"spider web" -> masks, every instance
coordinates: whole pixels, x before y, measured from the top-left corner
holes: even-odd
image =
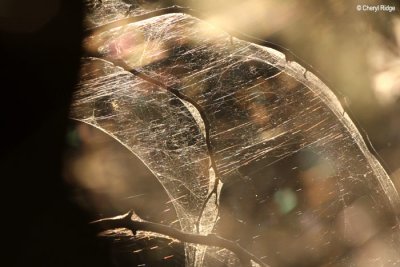
[[[317,77],[296,63],[286,60],[285,55],[275,50],[238,39],[217,28],[188,14],[172,13],[141,20],[102,31],[96,31],[84,41],[86,49],[99,56],[82,58],[81,80],[74,96],[71,117],[97,127],[119,141],[143,161],[163,185],[175,207],[182,230],[196,234],[196,219],[201,215],[199,233],[206,234],[223,228],[223,214],[219,214],[214,195],[201,214],[202,208],[218,177],[225,186],[239,180],[248,181],[257,187],[253,190],[257,204],[264,208],[265,216],[258,220],[266,227],[253,231],[252,242],[242,244],[253,251],[268,263],[279,265],[286,253],[290,253],[291,247],[286,244],[273,246],[273,236],[265,243],[269,251],[257,243],[256,237],[275,227],[290,233],[288,239],[298,243],[303,241],[301,236],[322,225],[316,242],[304,245],[308,254],[322,246],[327,250],[334,249],[336,231],[342,232],[341,242],[357,246],[372,238],[378,230],[363,238],[354,237],[360,218],[366,213],[368,218],[391,217],[392,230],[386,231],[384,241],[389,249],[395,249],[398,241],[398,220],[394,211],[400,210],[399,197],[390,179],[380,164],[368,150],[360,134],[335,96]],[[124,17],[141,15],[158,6],[144,7],[134,3],[128,4],[117,1],[103,1],[102,5],[91,9],[87,20],[90,25],[99,26]],[[210,266],[206,258],[217,259],[229,266],[238,266],[238,261],[229,251],[186,244],[186,266]],[[352,262],[352,255],[341,254],[327,260],[348,267]],[[210,154],[206,140],[208,134],[212,146],[216,169],[212,168]],[[256,224],[253,219],[243,218],[236,214],[236,219]],[[279,228],[286,224],[292,225],[291,231]],[[181,98],[166,88],[172,88],[185,98]],[[384,266],[399,264],[388,259]],[[275,209],[269,208],[274,203]]]

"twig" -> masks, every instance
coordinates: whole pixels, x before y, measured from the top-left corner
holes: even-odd
[[[192,16],[203,20],[207,20],[207,16],[201,12],[199,12],[191,8],[174,5],[173,6],[149,11],[145,13],[139,15],[135,15],[109,22],[103,25],[95,27],[88,29],[83,33],[85,37],[92,35],[94,33],[98,33],[110,30],[111,29],[122,26],[132,23],[152,18],[158,16],[177,13],[187,14]],[[296,60],[304,65],[310,65],[308,64],[304,64],[305,62],[294,54],[288,49],[276,43],[260,39],[253,36],[248,35],[239,31],[219,25],[220,28],[231,36],[230,39],[231,44],[233,44],[233,40],[232,37],[234,37],[267,47],[272,48],[283,53],[286,57],[288,61]]]
[[[196,101],[192,99],[188,96],[183,94],[178,90],[162,83],[139,71],[134,69],[130,69],[126,64],[122,62],[112,62],[122,67],[126,70],[139,77],[168,91],[173,94],[179,99],[183,100],[189,103],[195,107],[199,114],[204,124],[205,134],[205,141],[210,160],[211,167],[214,171],[215,177],[214,185],[212,191],[208,195],[206,199],[203,203],[199,214],[196,223],[196,227],[198,233],[199,231],[199,227],[202,216],[207,205],[213,194],[216,196],[215,201],[216,205],[218,205],[218,187],[220,180],[220,175],[216,165],[214,154],[214,149],[211,143],[210,135],[210,131],[211,125],[206,114],[204,110]]]
[[[194,106],[199,113],[205,127],[205,140],[210,160],[211,168],[213,168],[215,175],[215,179],[213,188],[209,193],[206,199],[203,203],[196,221],[196,226],[197,232],[199,232],[201,219],[205,209],[211,197],[215,194],[215,203],[218,207],[218,188],[220,181],[220,175],[215,162],[214,151],[210,138],[210,123],[202,107],[189,97],[183,94],[178,90],[170,87],[155,79],[137,70],[131,68],[121,60],[113,60],[107,57],[106,60],[145,80],[162,88],[170,92],[180,99],[186,101]],[[86,30],[84,34],[85,36],[89,36],[93,34],[103,32],[111,29],[117,27],[162,15],[178,13],[188,14],[201,19],[207,19],[204,15],[190,8],[175,5],[173,6],[154,10],[143,14],[131,16],[126,18],[110,22],[103,25]],[[292,60],[292,58],[296,56],[287,49],[274,43],[252,37],[231,29],[223,29],[230,34],[230,41],[233,45],[233,40],[232,36],[245,40],[250,40],[255,43],[275,49],[285,54],[287,60]],[[85,55],[103,58],[102,55],[97,52],[91,53],[90,52]]]
[[[169,86],[168,86],[144,73],[130,67],[123,61],[109,58],[104,58],[100,53],[87,51],[86,56],[101,58],[115,65],[116,66],[120,67],[136,76],[141,78],[146,81],[155,85],[175,95],[178,99],[183,100],[191,104],[198,112],[204,124],[205,134],[205,141],[210,161],[211,168],[214,170],[215,177],[214,184],[213,188],[203,203],[199,214],[196,223],[196,228],[199,233],[199,227],[202,216],[207,205],[213,194],[216,195],[215,202],[218,207],[218,188],[220,180],[220,175],[216,163],[214,154],[214,149],[211,142],[210,135],[210,131],[211,125],[205,112],[203,108],[194,100],[188,96],[183,94],[178,90]]]
[[[186,233],[166,225],[142,220],[132,220],[131,218],[134,213],[133,211],[129,211],[129,212],[121,216],[110,218],[101,219],[90,223],[98,226],[103,230],[107,230],[119,228],[125,228],[131,231],[135,235],[137,231],[143,231],[156,233],[168,236],[183,242],[204,245],[224,248],[229,250],[236,254],[240,260],[243,267],[251,267],[251,260],[263,267],[270,267],[259,259],[259,258],[242,247],[237,243],[214,234],[205,235]]]
[[[177,13],[194,13],[195,11],[189,8],[174,5],[174,6],[152,10],[142,14],[138,15],[129,16],[129,17],[109,22],[103,25],[98,26],[87,29],[84,33],[85,36],[89,36],[97,32],[103,32],[119,26],[121,26],[132,23],[163,15]]]
[[[319,71],[300,57],[296,55],[289,49],[277,43],[249,35],[237,30],[219,25],[218,27],[230,35],[230,42],[233,46],[233,41],[232,37],[247,41],[266,47],[274,49],[284,54],[287,62],[296,61],[306,68],[304,75],[306,75],[307,71],[311,72],[332,89],[334,88],[329,80]],[[143,14],[130,16],[126,18],[121,19],[106,23],[106,24],[88,29],[84,33],[84,37],[88,37],[94,33],[98,33],[106,31],[116,27],[140,21],[162,15],[178,13],[187,14],[203,20],[207,20],[207,16],[191,8],[174,5],[174,6],[153,10]],[[341,92],[335,90],[336,94],[342,96]]]

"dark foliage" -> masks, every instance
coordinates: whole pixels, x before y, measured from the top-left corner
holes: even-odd
[[[2,64],[1,78],[2,92],[1,118],[3,146],[1,150],[2,202],[5,208],[2,212],[5,223],[3,230],[3,245],[7,247],[1,265],[17,266],[109,266],[106,248],[96,244],[94,232],[87,226],[88,215],[84,213],[70,201],[61,175],[61,161],[68,107],[73,86],[76,81],[79,68],[80,49],[82,28],[82,9],[80,1],[60,1],[53,14],[42,27],[31,27],[33,22],[42,15],[46,16],[46,3],[42,1],[6,1],[5,5],[15,5],[23,14],[34,14],[32,20],[25,16],[19,17],[18,12],[11,12],[3,17],[0,24],[0,41]]]

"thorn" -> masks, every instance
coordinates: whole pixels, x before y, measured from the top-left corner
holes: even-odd
[[[131,210],[129,212],[125,214],[122,218],[122,220],[129,222],[131,221],[131,217],[133,216],[134,212],[135,211]]]

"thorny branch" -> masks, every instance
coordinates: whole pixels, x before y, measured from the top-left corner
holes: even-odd
[[[218,188],[220,181],[220,175],[215,162],[213,147],[210,140],[210,123],[202,107],[189,97],[185,95],[181,94],[179,90],[167,86],[160,82],[137,70],[131,68],[122,61],[107,58],[105,59],[137,76],[170,92],[180,99],[192,104],[198,111],[205,127],[205,140],[210,160],[210,164],[214,171],[215,175],[215,179],[213,188],[203,203],[198,217],[196,223],[197,233],[199,230],[200,222],[205,209],[212,196],[215,194],[215,202],[218,207]],[[119,26],[125,25],[158,16],[167,14],[178,13],[188,14],[198,18],[205,19],[205,16],[191,8],[178,6],[175,5],[170,7],[155,10],[139,15],[131,16],[89,29],[85,31],[85,36],[89,36],[93,34],[103,32]],[[223,29],[231,35],[231,44],[233,44],[232,35],[240,39],[249,40],[255,43],[275,49],[285,54],[287,60],[292,60],[295,58],[301,62],[291,51],[277,44],[252,37],[232,29]],[[90,53],[86,55],[103,58],[98,53],[90,54]]]
[[[201,219],[207,204],[213,195],[215,194],[215,202],[218,206],[218,188],[220,180],[220,175],[216,163],[214,155],[214,151],[213,147],[211,143],[210,134],[210,123],[206,115],[204,110],[196,101],[185,95],[180,92],[179,90],[166,85],[159,81],[137,70],[130,67],[124,62],[121,60],[117,60],[109,58],[104,59],[115,65],[120,67],[136,76],[141,78],[146,81],[166,90],[174,95],[179,99],[187,102],[194,106],[198,112],[204,124],[205,134],[205,141],[210,160],[210,164],[212,169],[214,170],[215,178],[213,189],[210,191],[206,199],[203,203],[198,217],[196,223],[196,228],[198,233]],[[100,54],[91,52],[86,55],[99,58],[103,58]]]
[[[132,231],[135,236],[137,231],[143,231],[156,233],[168,236],[183,242],[204,245],[224,248],[229,250],[236,254],[240,260],[243,267],[251,267],[251,260],[263,267],[270,267],[263,262],[256,256],[245,249],[235,242],[221,237],[214,234],[204,235],[186,233],[166,225],[142,220],[132,220],[133,211],[129,211],[129,212],[121,216],[110,218],[104,218],[90,223],[97,226],[103,230],[107,230],[119,228],[125,228]]]
[[[100,26],[94,27],[89,29],[84,32],[85,37],[89,36],[95,33],[103,32],[111,29],[117,27],[144,20],[154,17],[169,14],[178,13],[187,14],[195,17],[201,19],[206,20],[207,16],[191,8],[174,5],[173,6],[154,10],[148,12],[143,14],[138,15],[130,16],[129,15],[125,18],[113,21]],[[293,61],[295,60],[303,65],[307,65],[309,67],[314,71],[312,67],[301,59],[288,49],[276,43],[264,40],[254,37],[233,29],[222,28],[222,30],[239,39],[246,40],[250,41],[250,42],[274,49],[281,52],[285,55],[287,61]],[[231,44],[233,44],[232,37],[231,39]]]
[[[201,218],[203,214],[207,204],[211,198],[214,193],[216,197],[215,200],[216,204],[218,204],[218,187],[220,180],[220,175],[218,170],[216,164],[214,156],[214,150],[210,138],[210,123],[202,107],[195,101],[189,97],[183,94],[178,90],[165,85],[162,83],[141,72],[134,69],[130,69],[129,72],[153,84],[157,85],[162,88],[174,94],[177,98],[185,101],[193,105],[199,113],[202,120],[204,124],[205,130],[205,141],[210,160],[211,166],[214,171],[215,175],[215,179],[213,189],[208,195],[206,199],[203,203],[198,217],[196,223],[196,228],[199,233],[199,227]],[[127,71],[127,67],[125,63],[121,63],[117,65],[122,67]]]

